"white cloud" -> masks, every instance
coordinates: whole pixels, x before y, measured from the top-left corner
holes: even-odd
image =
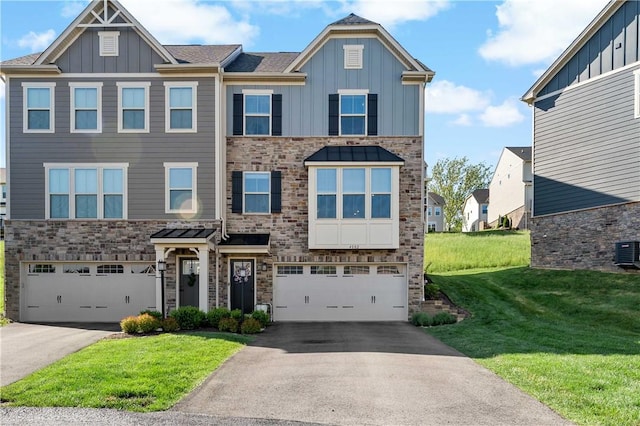
[[[490,32],[486,41],[479,49],[480,54],[484,59],[502,62],[512,66],[540,63],[549,64],[570,44],[606,4],[607,0],[505,0],[502,4],[497,6],[496,15],[498,19],[499,30],[494,34]]]
[[[500,105],[487,107],[483,113],[479,117],[483,124],[488,127],[507,127],[520,122],[524,120],[524,115],[520,113],[518,102],[514,99],[508,99]]]
[[[249,23],[249,18],[235,19],[226,7],[197,0],[157,0],[151,1],[129,0],[121,0],[122,5],[152,34],[163,44],[186,44],[190,43],[223,44],[239,44],[250,45],[252,41],[259,33],[259,28]]]
[[[61,12],[61,16],[67,18],[71,18],[75,19],[84,9],[87,5],[87,2],[75,1],[65,1]]]
[[[51,44],[55,37],[55,32],[52,28],[46,31],[41,33],[36,33],[32,31],[27,34],[21,38],[18,42],[18,46],[22,48],[28,48],[32,52],[36,52],[42,50],[46,48]]]
[[[453,125],[467,127],[472,125],[472,121],[470,116],[467,114],[461,114],[454,120],[449,123]]]
[[[444,80],[439,80],[427,86],[425,94],[425,108],[426,112],[431,113],[456,114],[468,111],[476,111],[485,109],[490,103],[491,92],[483,92]]]
[[[429,1],[421,0],[397,0],[393,2],[386,0],[354,0],[344,2],[342,9],[347,13],[353,12],[362,17],[381,24],[386,27],[392,27],[398,24],[409,21],[422,21],[426,20],[449,7],[450,3],[448,0],[433,0]]]

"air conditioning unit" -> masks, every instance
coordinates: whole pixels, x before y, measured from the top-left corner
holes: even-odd
[[[628,241],[624,242],[615,242],[615,264],[622,267],[633,267],[640,268],[640,241]]]

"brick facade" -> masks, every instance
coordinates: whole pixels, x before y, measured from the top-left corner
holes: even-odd
[[[531,229],[532,255],[531,264],[533,268],[548,268],[598,270],[612,272],[625,272],[637,273],[640,271],[631,269],[626,270],[614,265],[615,251],[615,243],[621,241],[635,241],[640,240],[640,202],[631,203],[536,217],[532,218]]]
[[[529,213],[525,213],[525,208],[526,207],[522,206],[517,209],[506,214],[507,218],[508,216],[511,221],[511,225],[513,229],[530,229],[531,225],[531,217]],[[488,224],[489,227],[494,229],[499,227],[498,219]]]

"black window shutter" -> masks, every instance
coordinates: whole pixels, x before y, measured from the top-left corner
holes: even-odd
[[[281,213],[281,171],[271,171],[271,213]]]
[[[272,94],[272,130],[271,132],[272,136],[282,136],[282,94]]]
[[[243,173],[240,171],[232,171],[232,213],[242,213],[243,205]]]
[[[329,94],[329,101],[328,134],[331,136],[335,136],[339,135],[339,94]]]
[[[233,135],[243,135],[243,94],[233,94]]]
[[[368,101],[367,110],[368,114],[367,119],[367,134],[371,136],[378,136],[378,110],[377,106],[378,96],[377,94],[368,94]]]

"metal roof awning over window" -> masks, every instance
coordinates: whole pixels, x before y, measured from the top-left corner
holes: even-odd
[[[326,146],[310,156],[304,161],[305,165],[312,163],[337,163],[341,162],[362,163],[393,163],[403,165],[405,160],[380,146]]]
[[[220,253],[269,253],[270,234],[266,233],[237,233],[235,234],[229,234],[229,237],[225,240],[220,241],[218,248]]]
[[[170,243],[189,244],[207,244],[215,233],[217,229],[211,228],[189,228],[183,229],[165,228],[151,235],[151,242],[155,244],[161,244],[165,245]]]

